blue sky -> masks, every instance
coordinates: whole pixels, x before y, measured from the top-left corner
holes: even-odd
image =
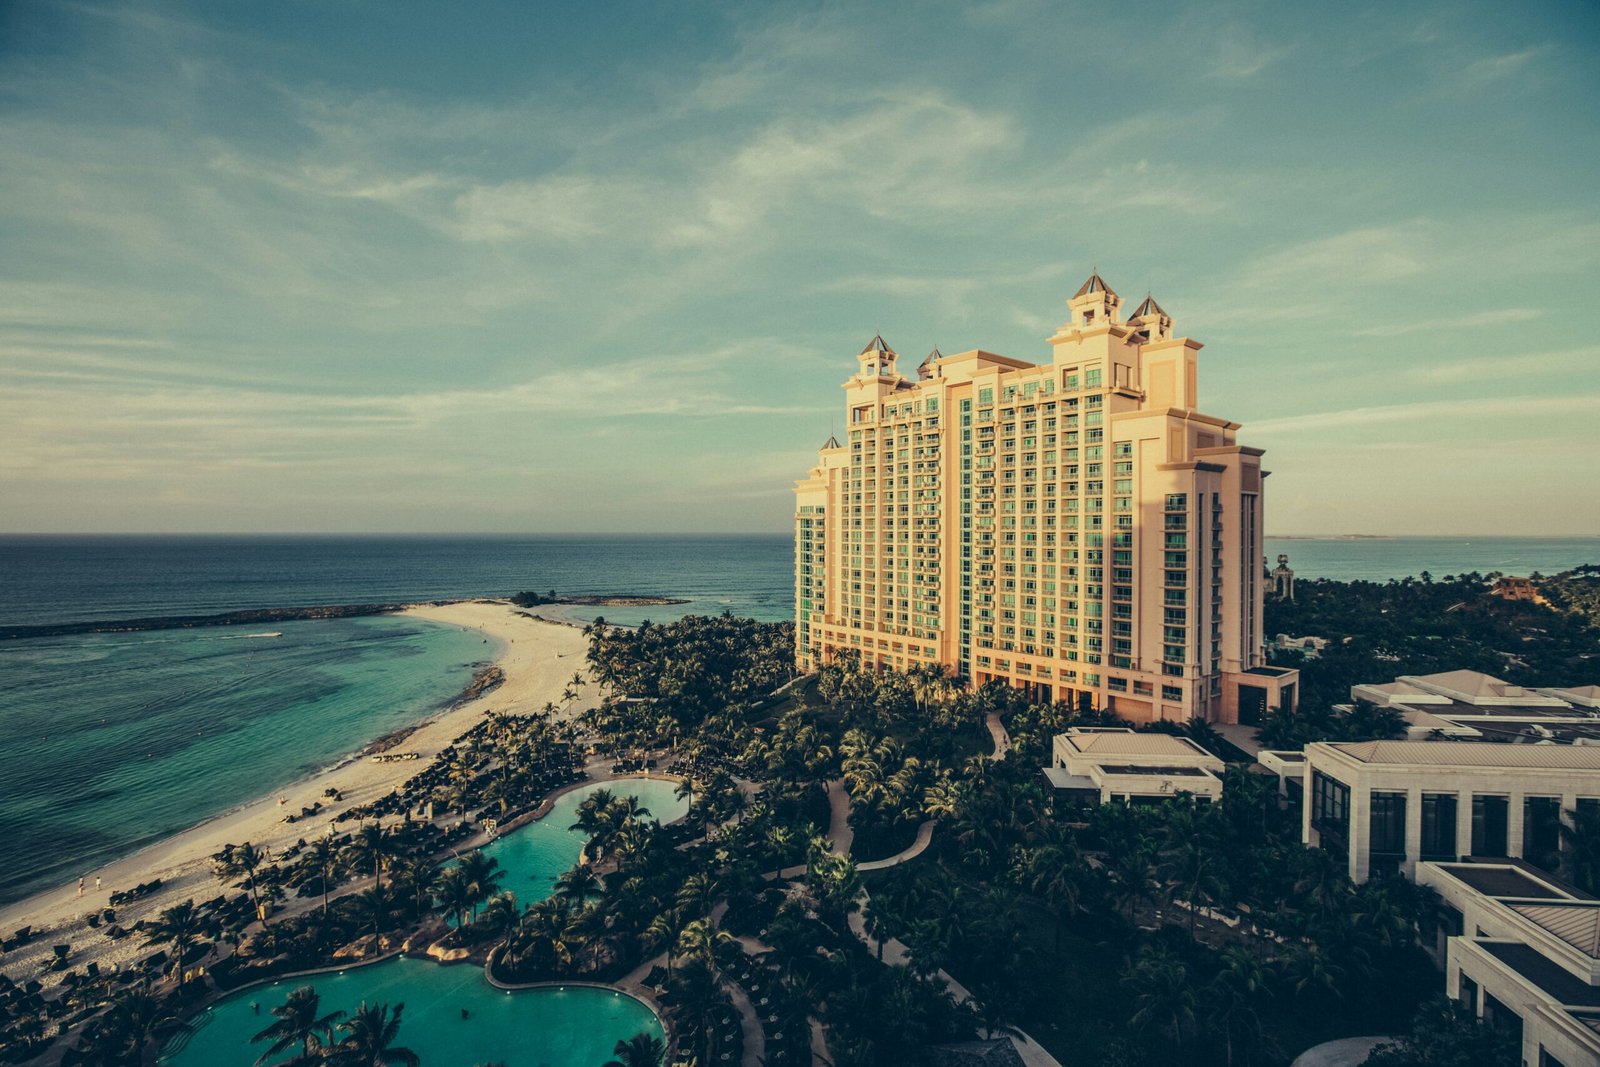
[[[820,5],[363,3],[69,4],[15,0],[0,9],[0,531],[781,531],[790,527],[791,488],[828,434],[857,351],[878,330],[913,364],[934,345],[1036,359],[1092,266],[1133,301],[1150,289],[1202,352],[1201,407],[1245,424],[1242,439],[1269,450],[1269,533],[1600,534],[1600,352],[1593,321],[1600,277],[1600,16],[1592,4],[1159,5],[1033,3]]]

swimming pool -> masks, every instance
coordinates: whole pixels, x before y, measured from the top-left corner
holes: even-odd
[[[612,990],[578,986],[509,991],[492,988],[478,965],[442,966],[430,960],[399,958],[342,972],[279,980],[272,985],[245,990],[219,1002],[198,1018],[199,1028],[181,1050],[160,1060],[165,1067],[248,1067],[267,1045],[250,1043],[250,1037],[273,1023],[270,1012],[295,989],[309,984],[322,996],[321,1011],[352,1011],[362,1002],[406,1005],[397,1043],[418,1052],[424,1067],[465,1067],[502,1060],[508,1067],[595,1067],[611,1058],[615,1043],[642,1031],[662,1037],[662,1026],[648,1005]],[[678,783],[661,779],[626,779],[577,789],[559,798],[545,817],[507,834],[484,848],[507,873],[501,888],[513,891],[522,905],[548,897],[558,876],[575,864],[586,838],[571,829],[579,803],[596,789],[605,788],[620,796],[635,796],[660,822],[669,822],[687,812],[687,802],[674,796]]]
[[[651,1009],[640,1001],[614,991],[590,987],[544,988],[506,992],[489,986],[479,965],[442,966],[430,960],[395,959],[339,973],[284,979],[272,985],[246,990],[213,1006],[197,1020],[201,1025],[181,1052],[160,1061],[170,1067],[248,1067],[269,1043],[250,1044],[249,1037],[275,1022],[270,1013],[295,989],[309,984],[321,995],[320,1011],[353,1011],[361,1002],[406,1004],[397,1043],[417,1052],[424,1067],[468,1067],[502,1060],[508,1067],[595,1067],[611,1058],[615,1043],[642,1031],[661,1038],[663,1028]]]
[[[631,778],[613,781],[575,790],[559,798],[545,817],[514,830],[483,848],[486,856],[494,858],[506,873],[500,889],[512,891],[521,905],[545,899],[552,892],[556,879],[576,863],[586,839],[582,833],[568,829],[576,819],[577,807],[596,789],[608,789],[618,796],[635,796],[654,818],[665,824],[685,815],[688,808],[687,800],[674,796],[678,783],[672,780]]]

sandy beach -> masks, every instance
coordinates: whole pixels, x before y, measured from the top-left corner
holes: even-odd
[[[478,601],[409,607],[405,615],[479,631],[502,646],[495,663],[504,673],[504,682],[489,693],[433,713],[392,750],[418,753],[418,760],[381,762],[355,757],[330,770],[281,787],[245,805],[86,874],[86,889],[80,897],[76,881],[0,908],[0,930],[8,934],[24,925],[34,928],[33,942],[0,958],[0,970],[19,981],[38,977],[55,944],[71,943],[70,965],[126,963],[150,951],[137,937],[114,941],[87,925],[86,916],[108,906],[110,893],[160,878],[162,889],[118,910],[118,922],[125,927],[185,899],[205,900],[231,889],[214,875],[209,858],[227,844],[249,841],[277,854],[297,841],[322,832],[338,812],[380,798],[423,769],[442,750],[490,711],[531,712],[559,699],[571,676],[582,670],[587,643],[576,627],[529,617],[506,602]],[[573,715],[592,705],[597,690],[586,682],[562,714]],[[319,816],[287,824],[283,816],[322,801],[325,805]],[[329,787],[341,791],[343,800],[330,804],[323,794]]]

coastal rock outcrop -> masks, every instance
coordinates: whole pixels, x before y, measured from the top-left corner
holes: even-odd
[[[432,944],[427,951],[427,955],[438,960],[442,963],[450,963],[462,961],[470,957],[472,951],[468,948],[449,944],[448,937]]]

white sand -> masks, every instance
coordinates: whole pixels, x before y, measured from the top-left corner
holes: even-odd
[[[418,760],[377,763],[365,757],[277,789],[268,795],[87,874],[85,893],[79,897],[76,881],[0,909],[0,931],[6,935],[26,924],[35,930],[33,943],[0,957],[0,969],[18,981],[39,977],[54,944],[72,943],[71,965],[125,963],[151,952],[137,935],[114,941],[87,925],[84,917],[108,906],[110,893],[161,878],[161,890],[117,909],[117,922],[125,927],[185,899],[203,900],[237,891],[214,875],[209,858],[229,843],[253,842],[277,855],[300,839],[322,833],[337,812],[378,799],[424,769],[434,757],[491,711],[533,712],[550,702],[560,704],[561,694],[575,673],[583,670],[587,643],[577,627],[527,617],[506,602],[481,601],[411,607],[405,615],[479,631],[503,646],[495,662],[504,672],[505,682],[487,694],[434,715],[391,751],[418,753]],[[585,683],[563,714],[574,714],[594,703],[595,687]],[[319,815],[285,824],[283,816],[319,802],[326,804]],[[331,804],[322,794],[330,787],[340,790],[344,800]]]

